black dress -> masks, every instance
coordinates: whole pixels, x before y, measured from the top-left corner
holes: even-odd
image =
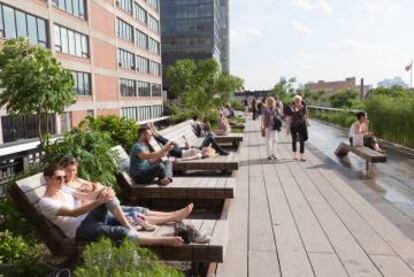
[[[300,153],[304,154],[304,142],[308,140],[308,134],[306,118],[307,110],[305,106],[303,106],[298,110],[296,110],[293,105],[291,108],[291,115],[292,119],[291,121],[290,130],[292,137],[292,151],[295,152],[297,151],[297,143],[299,140],[300,146]]]

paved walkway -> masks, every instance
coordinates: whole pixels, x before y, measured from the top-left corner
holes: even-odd
[[[225,263],[218,268],[218,277],[226,277],[317,276],[336,277],[349,276],[384,276],[397,277],[414,276],[414,243],[368,202],[349,186],[345,179],[330,165],[312,153],[307,152],[308,162],[293,161],[289,140],[283,135],[279,147],[280,159],[276,161],[268,161],[262,137],[258,131],[258,122],[249,120],[246,125],[246,134],[241,150],[241,164],[237,174],[236,197],[231,204],[229,216],[230,239],[227,249]]]

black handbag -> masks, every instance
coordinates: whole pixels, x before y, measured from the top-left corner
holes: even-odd
[[[278,113],[277,109],[273,115],[274,118],[273,123],[271,127],[272,130],[281,131],[282,125],[283,124],[282,121],[278,115],[279,115],[279,111]]]

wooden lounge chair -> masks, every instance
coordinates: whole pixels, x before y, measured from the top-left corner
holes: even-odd
[[[172,209],[177,208],[190,202],[194,202],[196,207],[217,211],[221,211],[226,199],[234,198],[235,182],[235,178],[228,176],[213,176],[209,175],[192,177],[173,177],[173,182],[167,186],[161,186],[155,182],[151,184],[136,184],[129,175],[129,156],[120,145],[110,149],[118,153],[119,159],[120,171],[117,175],[117,182],[122,190],[122,194],[125,200],[130,203],[139,203],[142,205],[162,209]]]
[[[173,161],[173,168],[174,172],[196,171],[219,171],[225,174],[230,175],[234,170],[238,170],[239,160],[239,153],[236,151],[231,151],[229,155],[225,156],[219,155],[218,154],[214,157],[185,161]],[[185,143],[181,135],[174,137],[167,138],[181,146],[184,146]],[[157,151],[161,149],[161,145],[158,144],[155,139],[152,139],[151,146]]]
[[[189,143],[193,146],[200,146],[204,138],[200,137],[200,138],[195,135],[192,125],[193,121],[189,120],[184,122],[183,122],[160,131],[158,132],[168,139],[171,139],[179,137],[185,136]],[[215,136],[216,140],[219,144],[225,145],[230,144],[236,149],[237,149],[239,145],[243,140],[243,133],[229,133],[231,134],[221,136],[217,135]]]
[[[11,186],[8,192],[11,199],[17,208],[23,215],[35,228],[38,232],[41,239],[51,251],[55,255],[69,258],[71,265],[77,264],[86,243],[67,238],[60,229],[44,216],[40,212],[37,207],[38,199],[44,194],[45,188],[45,182],[41,173],[18,181],[15,185]],[[228,230],[226,220],[187,220],[201,231],[209,234],[212,238],[209,244],[189,244],[178,247],[158,246],[152,246],[148,248],[158,254],[161,259],[175,261],[189,261],[200,264],[217,263],[222,263],[224,259],[224,253],[227,242]],[[172,232],[172,226],[161,226],[152,233],[155,235],[167,234]]]
[[[375,163],[386,162],[387,158],[386,155],[373,150],[365,146],[358,147],[354,147],[350,145],[345,143],[341,143],[337,148],[335,152],[336,156],[342,157],[346,156],[349,152],[352,152],[360,157],[366,161],[366,171],[370,170],[372,162],[373,163]]]

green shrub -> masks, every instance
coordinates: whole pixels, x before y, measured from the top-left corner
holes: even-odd
[[[103,239],[98,242],[92,243],[87,246],[83,254],[83,256],[85,261],[83,265],[77,268],[74,273],[74,276],[79,277],[104,277],[108,276],[115,277],[135,277],[139,276],[144,277],[167,277],[184,276],[181,273],[160,263],[154,254],[152,254],[149,250],[138,247],[134,242],[127,240],[119,247],[116,247],[109,239]]]
[[[6,231],[4,232],[0,232],[0,274],[4,274],[4,276],[44,276],[45,268],[40,262],[42,250],[39,245],[33,245],[29,244],[20,236],[15,236],[10,232]]]
[[[98,116],[97,118],[89,117],[80,123],[80,128],[88,129],[101,132],[107,132],[110,136],[112,140],[115,145],[120,145],[128,151],[131,147],[137,140],[137,133],[139,126],[137,122],[133,120],[124,117],[120,117],[115,115],[110,115],[108,116]]]
[[[78,170],[79,177],[89,180],[101,182],[102,184],[109,185],[113,184],[117,181],[115,176],[117,168],[113,160],[115,153],[110,154],[110,149],[113,145],[113,141],[108,133],[91,130],[76,129],[65,134],[62,140],[56,141],[54,144],[50,145],[49,154],[45,162],[47,164],[61,160],[65,155],[72,155],[77,158],[80,163],[79,172]]]
[[[23,236],[26,239],[30,241],[35,241],[36,236],[33,232],[33,228],[23,217],[16,209],[11,202],[7,199],[2,199],[0,202],[0,216],[2,217],[0,221],[0,232],[10,231],[14,234]]]
[[[366,110],[370,121],[370,129],[380,138],[410,147],[414,147],[414,96],[408,93],[404,95],[397,93],[389,95],[384,95],[384,93],[378,93],[378,95],[369,96],[365,103]]]

